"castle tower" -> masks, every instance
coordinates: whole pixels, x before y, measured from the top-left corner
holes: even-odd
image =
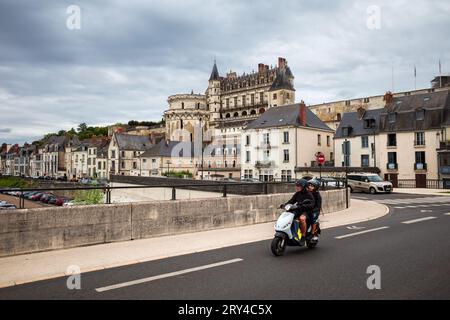
[[[294,77],[290,69],[287,65],[286,59],[280,57],[278,63],[278,68],[276,73],[276,77],[270,88],[268,92],[269,96],[269,107],[274,107],[284,105],[295,104],[295,90],[293,84]]]
[[[214,60],[214,65],[210,76],[207,90],[206,94],[207,100],[207,108],[210,112],[212,122],[213,121],[220,118],[220,111],[221,103],[220,94],[221,96],[220,78],[216,63]]]

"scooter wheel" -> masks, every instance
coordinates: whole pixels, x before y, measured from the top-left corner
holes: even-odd
[[[317,242],[306,241],[306,244],[307,248],[312,249],[316,247],[317,243]]]
[[[272,241],[271,245],[271,249],[272,253],[276,256],[280,256],[284,254],[285,248],[286,247],[284,239],[277,237],[275,237]]]

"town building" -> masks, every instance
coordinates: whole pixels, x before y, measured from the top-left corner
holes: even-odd
[[[301,177],[303,173],[296,168],[309,167],[316,159],[316,154],[321,151],[327,159],[333,159],[333,130],[323,123],[315,114],[310,111],[303,101],[299,104],[294,104],[269,108],[265,113],[245,127],[241,134],[242,147],[241,172],[241,178],[255,178],[261,181],[287,181]]]
[[[155,145],[155,141],[152,141],[149,136],[132,135],[121,133],[114,133],[111,139],[111,141],[108,147],[108,161],[107,166],[109,175],[130,175],[132,170],[139,170],[140,160],[139,156]]]
[[[441,175],[447,166],[447,159],[445,145],[448,137],[446,127],[449,122],[448,116],[450,105],[450,91],[446,90],[434,92],[398,97],[389,92],[384,97],[384,104],[382,108],[371,110],[365,110],[361,108],[356,112],[345,113],[335,136],[335,150],[336,166],[347,167],[357,166],[366,167],[377,167],[384,178],[393,182],[394,187],[398,186],[399,180],[410,181],[413,187],[426,187],[428,181],[441,180]],[[440,154],[443,166],[440,172],[438,161]]]

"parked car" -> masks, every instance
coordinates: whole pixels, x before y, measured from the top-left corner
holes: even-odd
[[[60,206],[62,206],[67,203],[71,201],[71,199],[63,197],[58,197],[56,200],[55,205]]]
[[[40,199],[40,201],[44,203],[48,203],[48,201],[51,200],[49,199],[55,195],[49,193],[45,193]]]
[[[6,210],[17,209],[17,207],[15,205],[11,204],[7,204],[3,205],[0,205],[0,210]]]
[[[44,193],[39,192],[31,196],[30,200],[35,201],[39,201],[44,194]]]
[[[393,186],[391,182],[385,181],[377,174],[359,173],[357,174],[351,174],[347,175],[348,180],[348,184],[351,192],[357,191],[364,192],[368,192],[372,194],[379,193],[377,192],[384,193],[389,193],[393,191]]]
[[[261,181],[259,179],[255,178],[246,178],[239,180],[242,182],[256,183],[260,183]]]
[[[47,202],[47,203],[52,205],[56,205],[56,203],[59,198],[59,197],[55,195],[51,195],[53,196],[50,196]]]

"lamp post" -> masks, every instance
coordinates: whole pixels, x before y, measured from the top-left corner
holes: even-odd
[[[203,149],[203,134],[202,123],[202,119],[200,116],[200,122],[201,138],[201,180],[203,180],[203,152],[204,154]]]

